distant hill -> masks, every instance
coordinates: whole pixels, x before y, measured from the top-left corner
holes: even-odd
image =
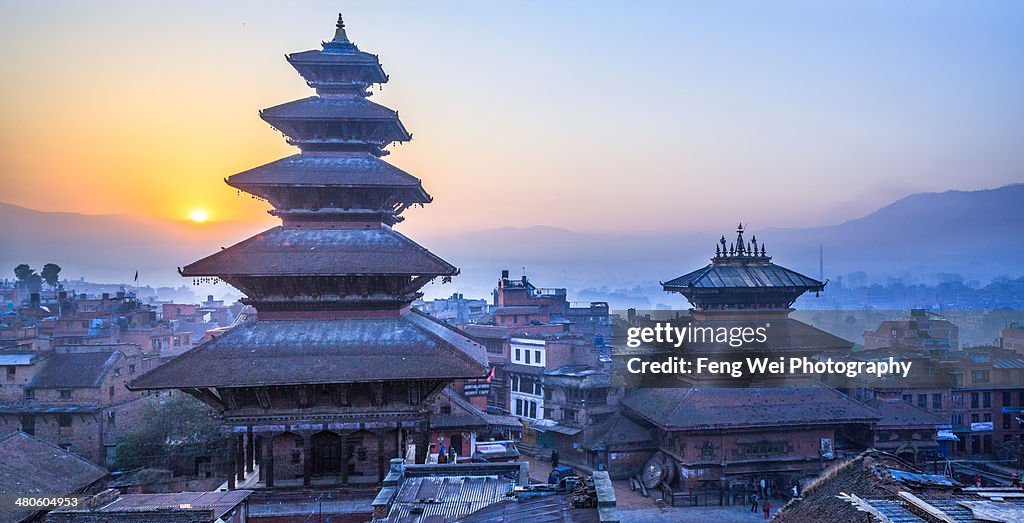
[[[764,228],[755,223],[751,233],[758,235],[776,261],[813,277],[818,277],[818,245],[824,246],[825,276],[830,278],[861,270],[874,277],[909,275],[926,282],[939,273],[960,273],[968,279],[986,280],[1002,274],[1024,275],[1024,183],[988,190],[912,194],[864,217],[829,226],[808,228]],[[416,234],[415,239],[463,270],[451,285],[432,284],[425,289],[430,297],[458,292],[476,296],[488,295],[502,268],[519,276],[523,267],[536,283],[543,286],[565,286],[573,290],[591,289],[578,297],[587,300],[611,296],[613,302],[625,295],[651,296],[651,305],[683,303],[658,291],[658,280],[667,280],[706,264],[721,233],[731,238],[733,231],[707,231],[701,234],[659,235],[646,234],[640,222],[635,235],[585,234],[554,227],[506,227],[462,234]],[[197,224],[124,215],[87,215],[38,211],[0,203],[0,277],[10,278],[14,265],[25,262],[37,267],[51,260],[64,266],[64,276],[86,275],[90,280],[129,281],[137,268],[147,283],[176,286],[187,282],[176,275],[175,266],[191,262],[261,230],[261,224],[236,222]]]
[[[191,222],[158,219],[125,214],[89,215],[74,213],[39,211],[4,203],[0,203],[0,259],[0,278],[13,278],[13,267],[20,263],[27,263],[38,270],[44,264],[52,261],[62,266],[62,277],[84,276],[91,281],[130,282],[136,270],[140,271],[140,280],[146,283],[178,286],[189,282],[177,274],[176,267],[212,253],[222,246],[230,245],[259,230],[259,225],[236,222],[227,222],[196,224]]]

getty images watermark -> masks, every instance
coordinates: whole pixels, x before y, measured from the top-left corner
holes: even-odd
[[[855,361],[835,360],[830,357],[819,360],[804,356],[799,357],[769,356],[764,355],[741,357],[738,350],[732,350],[719,357],[700,356],[692,357],[666,355],[662,354],[655,358],[636,356],[626,358],[625,367],[630,374],[666,374],[728,376],[734,378],[757,375],[797,375],[801,374],[840,375],[852,378],[862,375],[873,375],[880,378],[891,375],[906,378],[910,373],[912,362],[898,361],[892,357],[879,361]],[[769,339],[770,321],[762,325],[750,326],[695,326],[691,324],[680,327],[667,323],[659,323],[649,327],[630,327],[627,331],[627,348],[638,348],[646,344],[677,349],[683,346],[716,346],[720,348],[738,349],[765,344]]]

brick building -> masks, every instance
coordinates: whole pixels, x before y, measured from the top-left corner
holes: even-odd
[[[918,348],[928,350],[954,350],[959,348],[959,330],[957,326],[943,317],[933,312],[921,309],[913,309],[909,318],[883,321],[875,331],[864,331],[864,350],[871,350],[881,348]]]
[[[28,364],[7,366],[15,369],[12,381],[5,381],[0,396],[0,428],[18,430],[81,456],[95,463],[107,466],[112,464],[117,439],[136,425],[139,420],[142,394],[125,389],[124,382],[142,374],[144,362],[140,357],[130,357],[119,351],[58,353],[46,355],[20,355]]]

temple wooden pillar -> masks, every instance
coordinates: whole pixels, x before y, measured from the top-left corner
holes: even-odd
[[[385,466],[388,461],[385,457],[384,452],[384,430],[378,430],[377,433],[378,459],[378,482],[383,482],[386,473],[385,470]]]
[[[237,445],[237,439],[233,434],[229,437],[228,444],[228,458],[225,467],[227,474],[227,487],[230,491],[236,489],[236,484],[235,471],[237,460],[237,454],[238,450]]]
[[[416,463],[426,464],[429,457],[430,440],[429,435],[429,426],[425,421],[422,425],[422,429],[416,436]]]
[[[244,434],[239,434],[234,436],[235,459],[234,467],[238,482],[241,483],[245,481],[245,445]]]
[[[264,472],[264,483],[267,488],[274,488],[274,452],[273,438],[271,435],[263,436],[263,458],[261,468],[261,472]]]
[[[303,486],[310,486],[314,467],[312,445],[312,435],[308,433],[302,434],[303,440]]]
[[[248,426],[246,431],[245,440],[246,441],[245,448],[245,471],[249,473],[253,472],[255,461],[255,449],[254,436],[252,426]]]
[[[349,434],[343,434],[341,442],[341,470],[340,468],[341,482],[343,485],[347,485],[349,479],[348,474],[350,455],[350,447]]]

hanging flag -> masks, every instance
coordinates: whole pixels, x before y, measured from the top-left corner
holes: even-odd
[[[138,282],[139,275],[138,270],[137,270],[134,277],[134,281],[137,282]]]
[[[491,370],[486,380],[488,384],[489,383],[491,382],[495,375],[495,373],[496,367],[491,367]]]

